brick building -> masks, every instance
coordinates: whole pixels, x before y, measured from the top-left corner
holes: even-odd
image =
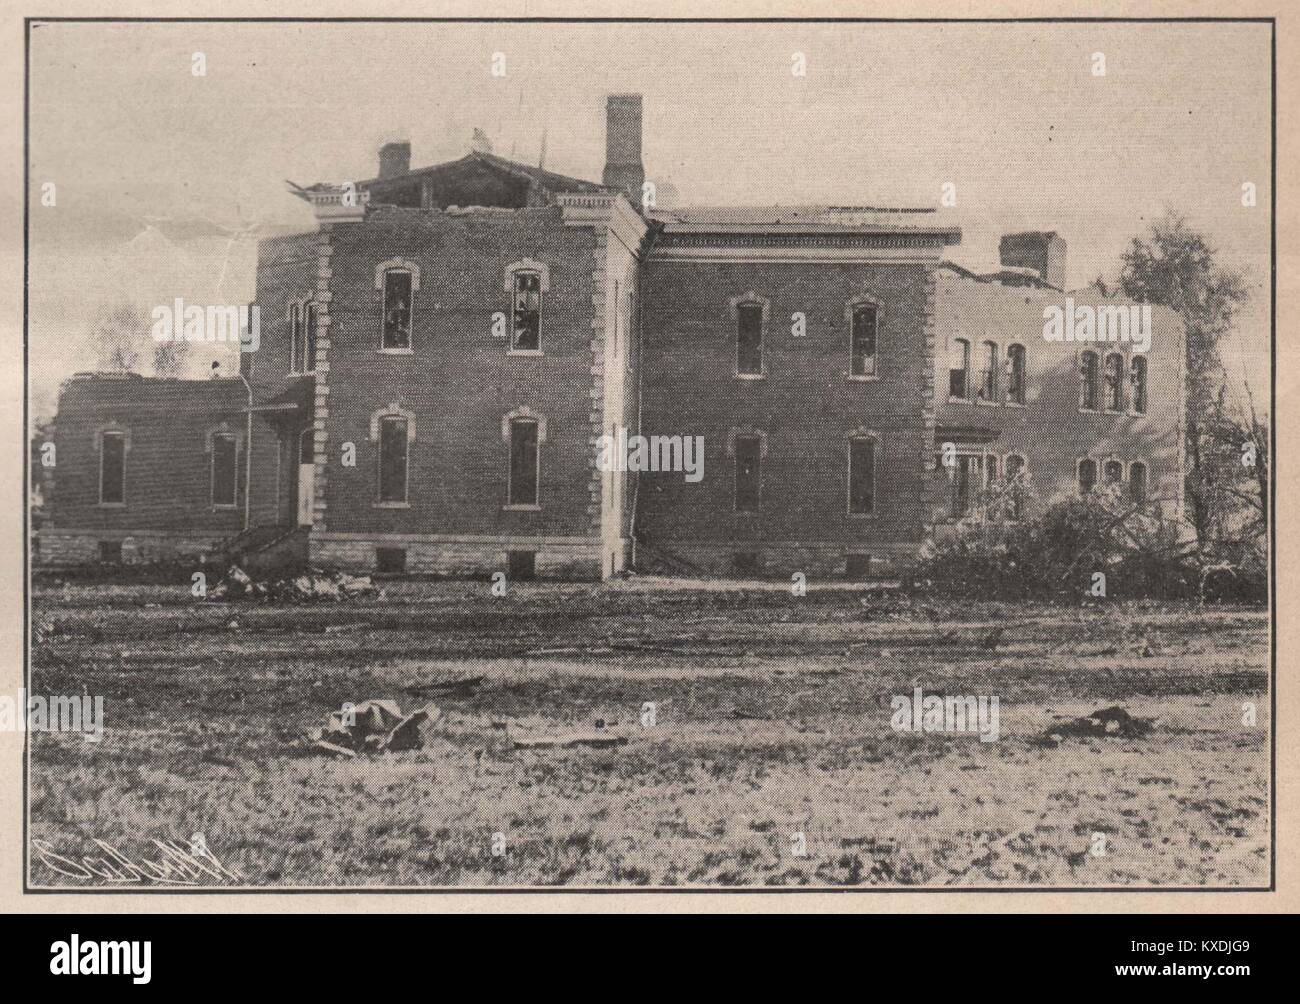
[[[1151,309],[1150,344],[1047,341],[1043,311],[1055,305],[1094,313],[1127,305],[1089,289],[1064,297],[1065,242],[1055,233],[1020,233],[1003,238],[999,273],[978,276],[945,259],[962,234],[931,211],[821,206],[661,209],[643,207],[640,97],[610,97],[603,184],[565,177],[475,149],[462,159],[412,171],[408,143],[385,145],[375,179],[297,190],[319,217],[318,230],[260,244],[256,297],[262,320],[258,350],[242,354],[240,379],[194,382],[82,376],[66,384],[55,427],[60,469],[42,538],[42,561],[76,560],[129,535],[174,549],[264,527],[296,532],[315,565],[408,572],[604,577],[632,566],[682,572],[865,575],[888,570],[965,514],[979,489],[1025,471],[1042,501],[1115,479],[1152,505],[1182,506],[1182,326],[1169,310]],[[667,459],[672,438],[702,440],[702,478],[674,470],[605,470],[601,445],[623,435],[657,437]],[[96,494],[96,471],[120,469],[123,491]]]

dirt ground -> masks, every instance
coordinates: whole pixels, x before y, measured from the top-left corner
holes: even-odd
[[[196,601],[185,586],[42,585],[35,589],[32,694],[104,695],[105,733],[97,744],[68,733],[32,733],[29,792],[32,886],[117,886],[69,867],[117,853],[130,860],[159,857],[151,841],[203,842],[243,886],[378,887],[835,885],[1015,887],[1262,887],[1270,881],[1268,618],[1264,611],[1105,601],[1073,608],[885,598],[854,587],[813,587],[801,598],[782,585],[689,586],[644,578],[605,586],[522,583],[493,598],[489,583],[388,582],[381,597],[328,605],[284,606]],[[420,750],[347,760],[308,753],[299,739],[334,708],[369,698],[391,698],[407,711],[431,702],[439,711]],[[923,693],[998,697],[1001,736],[895,731],[891,698]],[[1060,722],[1112,704],[1156,722],[1146,736],[1036,740]],[[518,749],[513,739],[593,730],[598,719],[624,746]],[[1257,724],[1243,724],[1246,704],[1257,706]]]

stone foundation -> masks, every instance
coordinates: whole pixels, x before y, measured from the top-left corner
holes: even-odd
[[[197,562],[202,555],[233,535],[228,533],[205,534],[188,531],[129,530],[113,529],[67,529],[46,527],[37,532],[38,548],[33,554],[33,563],[40,567],[69,567],[98,563],[101,559],[100,543],[120,544],[122,564],[143,564],[162,561],[193,560]]]
[[[380,548],[404,552],[404,569],[407,574],[486,578],[498,570],[509,573],[511,552],[532,553],[536,578],[544,579],[597,580],[602,579],[602,546],[599,538],[537,537],[495,537],[348,533],[321,531],[312,533],[309,542],[310,562],[313,566],[368,574],[378,570]]]
[[[687,576],[694,571],[701,575],[744,578],[787,578],[800,571],[810,579],[879,579],[897,576],[915,557],[921,544],[903,543],[861,544],[786,542],[717,542],[676,541],[655,544],[637,551],[637,570],[645,573]]]

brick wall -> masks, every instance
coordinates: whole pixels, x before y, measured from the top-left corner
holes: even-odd
[[[705,436],[705,478],[698,484],[685,483],[680,474],[644,474],[638,496],[639,538],[657,548],[679,548],[687,558],[707,544],[768,545],[776,562],[805,561],[786,545],[818,544],[825,567],[837,564],[832,555],[855,550],[889,552],[921,541],[925,514],[924,457],[926,450],[925,397],[930,378],[926,339],[927,301],[932,285],[931,265],[898,263],[731,263],[656,260],[650,257],[643,286],[642,432]],[[728,452],[729,431],[738,427],[763,431],[768,443],[762,467],[762,503],[758,516],[734,512],[734,463]],[[764,379],[736,379],[736,324],[729,301],[751,291],[769,300],[769,319],[764,338]],[[879,380],[849,380],[848,301],[863,293],[879,302]],[[861,428],[878,435],[875,514],[864,519],[847,513],[847,435]],[[794,337],[791,318],[796,311],[806,315],[807,335]]]
[[[54,486],[48,506],[50,527],[62,531],[111,531],[103,539],[118,539],[131,531],[174,531],[204,538],[230,536],[242,529],[246,392],[239,380],[159,380],[130,375],[85,375],[68,380],[61,393],[55,431],[56,459]],[[238,484],[235,507],[213,507],[208,435],[218,429],[236,435]],[[126,439],[124,505],[99,505],[99,455],[96,434],[105,429],[122,430]]]

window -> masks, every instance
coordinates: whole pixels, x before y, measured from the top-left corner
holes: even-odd
[[[301,303],[295,302],[290,305],[289,315],[290,319],[290,372],[295,373],[300,371],[303,354],[302,340],[303,332],[303,307]]]
[[[949,399],[964,400],[968,399],[970,356],[970,344],[966,339],[958,338],[953,340],[950,350],[949,371],[950,380],[949,391]]]
[[[99,504],[104,505],[124,505],[125,471],[125,434],[119,431],[103,431],[100,437],[100,481]]]
[[[758,513],[761,494],[761,440],[759,436],[746,435],[735,437],[735,508],[736,512]]]
[[[1123,412],[1124,408],[1123,381],[1124,361],[1122,356],[1117,353],[1107,354],[1105,365],[1106,410],[1112,412]]]
[[[376,551],[375,571],[379,574],[404,574],[406,567],[407,551],[403,548],[378,547]]]
[[[316,373],[316,317],[317,305],[312,299],[303,304],[303,340],[302,373]]]
[[[983,402],[990,403],[998,401],[998,347],[996,343],[991,341],[985,341],[982,346],[982,366],[979,385],[978,399]]]
[[[737,374],[744,376],[762,376],[762,325],[763,309],[760,303],[744,303],[737,306]]]
[[[1129,472],[1130,498],[1133,504],[1140,506],[1145,505],[1147,498],[1147,469],[1145,463],[1135,462],[1130,465]]]
[[[1098,359],[1096,353],[1089,351],[1084,351],[1080,357],[1080,380],[1079,407],[1084,410],[1098,410]]]
[[[871,554],[851,553],[846,556],[846,578],[852,581],[859,581],[869,578],[871,574]]]
[[[970,512],[975,495],[984,485],[984,468],[982,455],[972,454],[958,454],[952,473],[950,504],[950,516],[954,519],[961,519]]]
[[[1134,356],[1130,362],[1131,400],[1133,412],[1137,414],[1146,414],[1147,408],[1147,361],[1145,356]]]
[[[542,285],[540,272],[520,270],[513,273],[513,318],[512,351],[540,351],[540,316]]]
[[[232,507],[236,505],[237,478],[237,444],[236,435],[229,433],[215,433],[211,439],[211,501],[213,506],[225,506]]]
[[[1080,494],[1085,495],[1092,491],[1096,484],[1097,474],[1097,466],[1094,460],[1084,459],[1078,462],[1078,481]]]
[[[854,515],[870,515],[874,509],[875,441],[867,436],[853,436],[849,442],[849,514]]]
[[[851,316],[851,348],[850,375],[857,377],[874,377],[877,372],[877,312],[875,307],[870,305],[860,305],[853,308]]]
[[[387,269],[383,275],[383,325],[382,348],[389,350],[410,349],[412,344],[413,284],[413,274],[405,269]]]
[[[1121,483],[1123,479],[1124,467],[1120,461],[1114,460],[1106,462],[1104,466],[1105,483],[1109,485]]]
[[[1007,358],[1008,377],[1007,398],[1007,403],[1022,405],[1026,403],[1025,373],[1026,357],[1026,351],[1024,346],[1019,344],[1013,344],[1008,347]]]
[[[536,577],[536,551],[508,551],[507,556],[508,578],[512,581],[530,581]]]
[[[408,453],[409,443],[407,419],[402,416],[390,415],[379,418],[379,503],[406,503],[408,491]]]
[[[510,461],[508,491],[508,503],[515,506],[534,506],[538,504],[539,448],[538,423],[535,419],[515,418],[510,420],[509,431]]]
[[[1006,490],[1006,512],[1010,519],[1018,521],[1022,519],[1026,492],[1022,473],[1025,469],[1025,458],[1019,455],[1012,454],[1007,456],[1005,460]]]
[[[118,540],[116,541],[99,541],[98,546],[99,560],[103,563],[116,564],[120,565],[122,562],[122,541]]]

